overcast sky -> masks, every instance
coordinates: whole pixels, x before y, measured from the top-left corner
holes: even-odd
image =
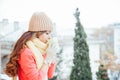
[[[26,21],[28,22],[30,18],[33,13],[33,12],[37,11],[41,11],[46,12],[51,19],[59,26],[62,27],[66,27],[68,28],[74,26],[75,20],[73,14],[75,11],[76,7],[78,7],[80,11],[80,19],[82,24],[85,28],[100,27],[105,25],[114,23],[115,22],[120,22],[120,0],[0,0],[0,21],[4,18],[8,18],[10,22],[11,21],[18,21],[22,22]]]

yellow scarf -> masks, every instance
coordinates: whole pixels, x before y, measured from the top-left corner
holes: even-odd
[[[38,71],[41,67],[43,63],[43,58],[42,54],[44,54],[45,53],[47,48],[48,48],[48,43],[44,44],[46,43],[41,42],[38,38],[35,38],[31,40],[26,42],[26,45],[29,46],[27,47],[31,49],[35,57],[37,67]],[[17,76],[16,76],[11,79],[13,80],[17,80]]]
[[[48,43],[44,44],[46,43],[41,42],[38,38],[35,38],[31,40],[26,42],[26,45],[29,46],[27,47],[31,49],[35,57],[37,67],[38,71],[41,67],[43,63],[43,58],[42,54],[44,54],[45,53],[47,48],[48,48]]]

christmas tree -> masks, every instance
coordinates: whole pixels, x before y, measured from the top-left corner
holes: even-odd
[[[107,70],[104,65],[101,64],[99,67],[99,71],[97,73],[96,71],[97,79],[98,80],[109,80],[107,73]]]
[[[89,48],[87,44],[86,37],[87,39],[87,36],[82,25],[81,25],[79,17],[80,16],[80,12],[79,12],[77,7],[75,14],[74,15],[77,21],[76,24],[75,30],[74,45],[74,57],[73,61],[74,65],[72,68],[72,71],[70,76],[70,80],[92,80],[92,75],[90,65],[89,52]]]

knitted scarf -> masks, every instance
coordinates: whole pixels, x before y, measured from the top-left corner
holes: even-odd
[[[45,53],[47,48],[48,48],[48,43],[44,44],[46,43],[41,42],[38,38],[35,38],[31,40],[26,42],[26,45],[29,46],[27,47],[31,49],[35,57],[37,67],[38,71],[41,67],[43,63],[43,58],[42,54],[44,54]]]
[[[27,41],[26,44],[28,47],[29,48],[31,49],[34,55],[36,61],[37,69],[39,70],[41,67],[43,63],[43,58],[42,53],[43,55],[46,51],[46,49],[47,49],[49,44],[47,42],[46,44],[42,42],[37,38],[34,38],[34,39]],[[11,79],[13,80],[17,80],[17,76],[16,76]]]

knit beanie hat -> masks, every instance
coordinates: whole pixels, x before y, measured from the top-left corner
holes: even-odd
[[[52,31],[53,25],[53,24],[49,17],[43,12],[35,12],[32,16],[30,22],[29,23],[29,27],[28,31],[44,31],[49,30],[47,31]]]

